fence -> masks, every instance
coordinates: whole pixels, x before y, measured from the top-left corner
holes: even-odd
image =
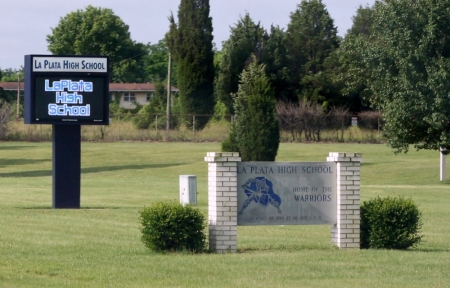
[[[228,135],[233,116],[229,115],[218,117],[211,115],[171,115],[171,119],[167,130],[166,116],[161,114],[144,115],[140,114],[110,115],[110,124],[106,126],[97,126],[83,125],[81,129],[82,141],[192,141],[196,142],[215,141],[224,141]],[[354,116],[338,117],[329,114],[312,117],[291,117],[279,114],[282,142],[318,142],[323,141],[346,142],[381,142],[380,130],[382,123],[381,119],[375,115],[368,117],[363,115]],[[22,120],[18,121],[13,120],[8,123],[8,131],[1,140],[14,141],[52,141],[52,125],[25,125]],[[355,116],[357,123],[355,127]]]
[[[362,112],[357,115],[352,115],[347,109],[340,107],[332,107],[328,113],[324,112],[322,107],[318,104],[307,102],[300,102],[300,104],[279,103],[276,108],[281,130],[288,134],[289,141],[297,142],[302,141],[312,141],[316,142],[323,141],[337,141],[341,142],[348,141],[349,135],[352,136],[349,127],[358,127],[363,130],[368,131],[374,131],[380,132],[382,121],[379,113],[375,111]]]

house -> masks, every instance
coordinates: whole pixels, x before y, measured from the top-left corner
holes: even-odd
[[[110,83],[109,88],[110,100],[114,100],[118,97],[120,97],[120,107],[127,109],[132,109],[136,107],[135,103],[142,105],[148,104],[153,96],[155,91],[155,85],[152,83]],[[7,91],[17,91],[19,85],[22,96],[23,94],[24,86],[24,82],[0,82],[0,87]],[[179,90],[172,86],[171,89],[172,99]]]
[[[17,91],[18,87],[18,83],[19,84],[21,93],[23,94],[24,87],[24,83],[22,82],[0,82],[0,88],[3,88],[3,90],[8,91]]]
[[[110,96],[112,101],[116,99],[115,97],[120,97],[120,107],[127,109],[132,109],[136,107],[135,103],[142,105],[148,104],[151,100],[154,94],[155,90],[155,85],[152,83],[109,83],[109,90]],[[178,91],[178,89],[172,86],[171,91],[172,98]]]

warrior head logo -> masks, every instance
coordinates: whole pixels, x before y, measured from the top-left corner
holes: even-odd
[[[239,212],[239,216],[253,201],[263,206],[267,206],[269,204],[273,206],[277,209],[279,214],[283,213],[280,208],[281,203],[281,199],[278,195],[274,193],[273,188],[272,182],[268,180],[264,177],[258,177],[254,178],[250,178],[245,184],[241,186],[248,198],[244,202]]]

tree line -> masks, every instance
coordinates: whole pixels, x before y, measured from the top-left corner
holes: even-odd
[[[94,54],[109,55],[112,66],[111,81],[116,82],[166,82],[169,53],[174,58],[174,70],[172,82],[180,89],[178,102],[180,114],[235,114],[242,72],[254,63],[258,65],[247,71],[247,78],[262,67],[275,102],[297,107],[312,105],[326,112],[342,108],[354,113],[373,109],[380,112],[385,122],[383,130],[390,146],[398,152],[408,150],[410,144],[414,144],[417,149],[450,149],[450,100],[448,88],[450,67],[450,0],[379,0],[372,6],[360,6],[355,13],[352,26],[344,37],[339,37],[333,20],[321,0],[302,0],[291,14],[287,29],[274,25],[267,30],[247,13],[238,19],[236,24],[230,28],[230,38],[223,43],[221,52],[216,50],[213,43],[213,31],[208,0],[181,0],[177,16],[169,15],[169,31],[159,43],[145,45],[132,40],[126,24],[109,9],[88,6],[85,10],[78,10],[63,17],[47,38],[49,50],[54,54]],[[202,127],[207,123],[193,123],[185,119],[187,124]],[[253,87],[246,91],[267,91]],[[165,111],[163,103],[157,111]]]
[[[277,100],[298,102],[299,98],[319,101],[325,108],[334,105],[346,105],[354,112],[367,108],[342,95],[339,88],[330,78],[334,68],[330,56],[339,46],[342,40],[337,34],[337,29],[324,4],[320,1],[301,1],[291,15],[291,20],[286,30],[274,25],[267,31],[247,13],[239,19],[235,25],[230,28],[230,38],[223,43],[221,52],[216,49],[213,42],[212,20],[209,14],[209,1],[182,1],[179,6],[178,17],[169,15],[169,30],[166,37],[157,43],[142,44],[132,40],[128,26],[110,9],[91,6],[70,13],[61,18],[57,26],[52,28],[47,38],[48,48],[52,54],[71,55],[109,55],[111,66],[111,82],[123,83],[128,82],[166,82],[169,50],[171,50],[174,60],[172,83],[180,89],[180,97],[183,98],[190,85],[211,86],[204,91],[212,101],[188,104],[211,114],[215,106],[224,113],[233,113],[231,93],[237,93],[240,72],[248,66],[254,53],[258,62],[264,64]],[[4,69],[1,81],[17,81],[17,73],[23,70]],[[189,71],[185,71],[187,63],[197,63]]]

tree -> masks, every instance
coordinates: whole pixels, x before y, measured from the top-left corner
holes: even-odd
[[[146,81],[153,83],[161,82],[165,82],[168,74],[168,70],[169,50],[166,43],[166,39],[161,39],[158,43],[154,44],[147,44],[146,48],[148,52],[145,58],[145,65]],[[176,77],[174,77],[174,73],[172,73],[176,71],[176,65],[172,64],[173,67],[172,72],[171,82],[172,86],[177,86]]]
[[[151,82],[163,81],[167,77],[168,67],[168,58],[169,52],[166,44],[164,39],[155,44],[148,44],[147,48],[149,52],[145,60],[146,64],[145,63],[145,68],[148,79]]]
[[[23,66],[19,69],[15,69],[9,68],[2,70],[0,68],[0,82],[15,82],[19,81],[22,82],[24,81],[24,70]],[[5,101],[10,103],[18,101],[17,100],[17,91],[5,91],[4,89],[0,87],[0,99],[4,99]]]
[[[334,51],[337,63],[337,69],[332,76],[336,86],[338,86],[350,105],[346,105],[354,112],[358,112],[371,109],[368,100],[368,92],[365,85],[366,71],[361,65],[354,65],[355,63],[362,62],[361,55],[356,47],[362,43],[366,43],[365,38],[372,35],[374,16],[374,8],[367,6],[365,7],[359,6],[353,19],[353,23],[352,28],[347,31],[347,33],[338,50]]]
[[[4,100],[7,96],[6,95],[6,93],[4,93],[4,91],[2,87],[0,87],[0,100],[1,102],[3,98]],[[0,82],[2,82],[2,71],[0,68]]]
[[[147,129],[150,127],[162,127],[166,120],[166,100],[167,92],[162,82],[156,82],[155,85],[155,91],[151,100],[149,104],[141,108],[138,113],[133,119],[133,122],[136,128],[141,129]]]
[[[262,64],[258,64],[255,56],[252,57],[253,62],[248,66],[244,70],[241,74],[239,87],[237,93],[233,95],[234,99],[235,118],[232,124],[229,137],[222,144],[222,151],[239,152],[243,161],[274,161],[278,150],[280,139],[280,132],[279,123],[276,114],[274,91],[270,85],[270,80],[265,74],[266,67]]]
[[[292,93],[289,88],[290,82],[288,66],[289,66],[289,62],[286,49],[283,42],[284,42],[285,34],[284,30],[276,26],[271,26],[269,35],[262,48],[263,48],[262,54],[260,58],[260,62],[266,65],[266,73],[271,81],[271,85],[274,90],[276,99],[286,101],[293,100],[289,98]]]
[[[302,0],[295,12],[291,13],[291,19],[286,32],[285,46],[288,54],[290,66],[289,67],[291,83],[294,95],[310,100],[322,102],[326,101],[328,97],[333,97],[328,86],[332,85],[327,77],[323,77],[322,73],[324,69],[323,64],[325,60],[339,45],[339,39],[336,28],[333,21],[321,0]]]
[[[96,55],[109,56],[111,69],[111,80],[114,82],[143,82],[145,77],[143,66],[143,58],[146,54],[145,46],[143,44],[134,42],[130,37],[129,28],[119,17],[115,15],[111,9],[103,8],[97,8],[90,5],[84,10],[79,10],[72,12],[61,18],[57,26],[52,29],[52,34],[47,35],[48,48],[53,54]]]
[[[267,32],[261,27],[259,22],[256,24],[247,12],[245,16],[240,18],[237,24],[233,27],[231,27],[231,34],[229,39],[223,43],[223,47],[222,52],[218,75],[216,82],[216,89],[219,101],[223,103],[228,108],[229,112],[233,114],[233,102],[231,96],[232,93],[236,93],[238,91],[239,77],[243,70],[251,61],[251,54],[256,55],[257,59],[259,58],[264,46],[264,44],[267,39]]]
[[[361,35],[368,36],[372,34],[373,18],[373,8],[367,5],[364,8],[361,4],[356,11],[356,15],[352,17],[353,23],[351,28],[347,31],[347,35],[354,35],[356,36]]]
[[[24,68],[22,65],[20,69],[14,69],[10,68],[2,70],[0,68],[0,82],[11,82],[24,81]]]
[[[409,145],[413,145],[417,149],[429,149],[436,150],[442,147],[450,151],[450,76],[450,15],[447,11],[450,7],[450,1],[428,0],[418,0],[414,1],[404,0],[387,0],[377,2],[374,7],[374,17],[373,32],[370,37],[357,37],[345,45],[346,61],[350,73],[355,72],[355,77],[346,80],[349,87],[364,85],[373,107],[380,111],[385,122],[383,130],[389,145],[397,152],[408,151]]]
[[[166,38],[169,48],[177,64],[177,71],[179,94],[182,110],[185,119],[189,126],[195,125],[199,129],[203,128],[209,120],[205,117],[199,117],[197,121],[193,124],[192,114],[212,114],[214,105],[214,62],[212,26],[212,19],[209,15],[210,9],[209,0],[181,0],[178,13],[178,25],[175,20],[172,14],[169,18],[170,22],[170,30]]]

